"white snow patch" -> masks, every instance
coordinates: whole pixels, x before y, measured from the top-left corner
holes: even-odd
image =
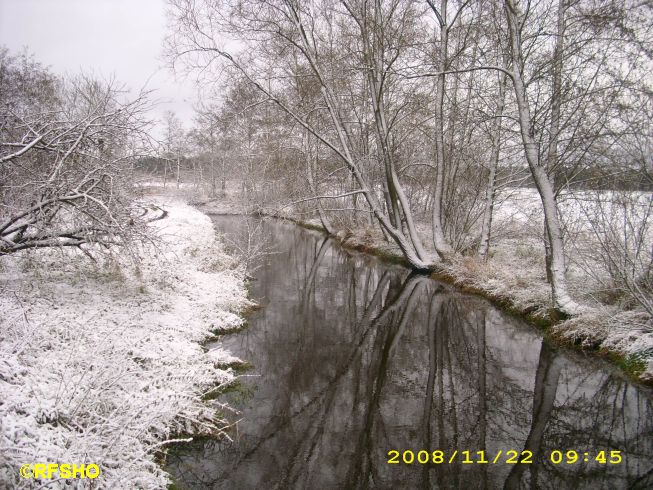
[[[0,396],[0,486],[4,488],[28,488],[50,482],[49,488],[64,488],[65,481],[21,479],[18,472],[23,463],[98,464],[103,474],[93,483],[99,488],[165,488],[170,480],[155,460],[158,451],[166,447],[165,441],[178,435],[217,433],[223,423],[216,418],[218,402],[202,401],[202,394],[233,379],[233,372],[216,367],[238,360],[220,348],[205,352],[200,343],[211,335],[211,330],[240,327],[241,319],[236,313],[247,304],[242,272],[216,241],[211,218],[178,200],[156,196],[155,202],[170,213],[165,219],[151,223],[162,239],[143,253],[137,269],[127,264],[114,264],[112,269],[95,265],[69,252],[44,250],[3,258],[0,265]]]

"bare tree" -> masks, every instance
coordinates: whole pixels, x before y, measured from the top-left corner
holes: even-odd
[[[409,204],[395,174],[385,139],[384,119],[386,115],[382,107],[384,69],[387,75],[400,52],[396,53],[389,63],[372,59],[377,65],[372,67],[371,82],[375,82],[370,91],[375,109],[381,159],[385,168],[386,180],[393,185],[402,212],[401,221],[393,223],[391,217],[392,209],[385,212],[373,185],[364,174],[360,159],[352,144],[351,131],[338,92],[339,86],[326,69],[333,68],[333,62],[318,41],[324,32],[338,27],[327,10],[308,9],[293,1],[282,2],[278,5],[243,2],[227,17],[231,6],[191,2],[186,0],[173,0],[178,30],[171,42],[173,57],[182,56],[192,64],[207,66],[217,59],[223,60],[298,124],[313,135],[347,166],[359,188],[334,197],[358,194],[362,195],[381,226],[395,242],[412,265],[419,269],[430,269],[434,260],[422,247],[413,222]],[[320,88],[319,110],[324,112],[330,122],[327,131],[310,123],[303,111],[303,107],[295,105],[259,78],[252,68],[217,44],[220,32],[238,33],[243,41],[248,37],[252,45],[252,53],[265,53],[266,45],[291,50],[306,63],[311,76]],[[362,27],[362,21],[372,23],[375,17],[396,13],[396,8],[380,11],[380,4],[358,12],[351,4],[343,3],[343,10],[339,16]],[[265,65],[266,71],[273,68],[267,64],[276,60],[260,58],[249,62],[251,66]],[[383,22],[392,22],[395,17],[390,15]],[[405,15],[416,16],[415,12],[407,11]],[[363,42],[377,42],[372,38]],[[398,2],[395,7],[405,6]],[[384,49],[391,49],[387,43]]]
[[[491,254],[492,220],[497,200],[522,187],[536,187],[538,203],[532,215],[545,230],[534,247],[542,246],[554,309],[563,316],[580,311],[570,292],[567,277],[570,258],[579,217],[566,206],[579,188],[599,182],[614,188],[619,173],[624,189],[650,182],[648,156],[615,169],[612,149],[628,138],[640,138],[640,146],[647,148],[645,111],[635,111],[651,93],[643,75],[653,59],[645,41],[650,38],[650,8],[633,16],[633,4],[615,1],[549,0],[534,3],[514,0],[439,0],[354,0],[297,2],[293,0],[220,2],[171,0],[173,27],[168,44],[171,61],[200,75],[219,95],[212,100],[221,156],[243,185],[243,197],[260,205],[318,219],[332,233],[376,225],[415,268],[425,270],[455,258],[456,254],[476,253],[486,261]]]
[[[513,0],[505,0],[505,11],[509,28],[510,50],[513,68],[511,72],[515,98],[518,109],[520,129],[526,157],[529,167],[542,202],[545,223],[550,249],[550,260],[548,265],[551,281],[553,300],[555,307],[565,314],[571,314],[577,311],[578,306],[570,297],[565,276],[566,270],[564,245],[562,229],[553,185],[540,158],[531,112],[523,76],[524,62],[522,31],[526,15],[520,11]]]
[[[49,247],[80,247],[85,244],[126,244],[143,231],[142,224],[147,211],[135,209],[128,192],[134,156],[148,126],[143,114],[148,104],[146,93],[141,93],[135,100],[123,102],[121,91],[113,81],[101,82],[82,75],[68,80],[59,80],[29,58],[17,59],[3,51],[0,55],[0,103],[3,115],[0,131],[0,255],[30,248]]]
[[[443,254],[451,253],[452,249],[445,237],[442,221],[442,202],[444,190],[445,170],[444,116],[445,84],[445,79],[449,61],[449,37],[450,31],[463,10],[469,2],[467,1],[461,3],[450,18],[449,13],[449,0],[441,0],[439,8],[430,0],[426,1],[436,17],[440,32],[438,47],[437,82],[435,107],[436,176],[434,190],[432,213],[433,242],[438,253]]]
[[[164,187],[166,186],[167,180],[168,169],[174,169],[176,178],[176,186],[179,190],[181,179],[181,161],[186,150],[186,135],[181,122],[174,112],[170,111],[166,111],[163,121],[164,127],[164,134],[162,144],[162,153],[161,157],[164,162]]]

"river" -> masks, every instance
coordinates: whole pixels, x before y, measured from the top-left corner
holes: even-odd
[[[346,250],[322,235],[279,220],[265,220],[259,224],[271,249],[251,263],[251,296],[263,306],[249,317],[249,327],[240,333],[224,336],[222,346],[255,366],[240,378],[239,388],[221,397],[241,413],[227,415],[235,424],[229,433],[234,441],[205,441],[179,447],[170,454],[166,467],[180,488],[259,489],[433,489],[566,488],[581,489],[653,488],[653,397],[650,390],[631,383],[607,363],[552,346],[537,329],[498,309],[483,299],[368,255]],[[213,216],[217,230],[241,245],[247,219],[236,216]]]

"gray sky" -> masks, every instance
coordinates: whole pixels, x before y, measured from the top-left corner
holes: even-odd
[[[146,84],[149,89],[157,89],[155,96],[165,101],[155,109],[153,117],[160,118],[165,110],[174,110],[188,128],[192,119],[192,103],[195,92],[191,81],[178,80],[164,67],[161,59],[162,43],[166,28],[165,0],[0,0],[0,45],[6,45],[13,54],[27,45],[37,60],[49,67],[57,74],[76,73],[81,70],[105,77],[113,75],[130,89],[137,90]]]

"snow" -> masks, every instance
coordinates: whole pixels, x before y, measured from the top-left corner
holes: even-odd
[[[559,197],[561,214],[567,230],[568,274],[568,286],[573,296],[581,305],[579,316],[552,326],[552,333],[563,340],[595,349],[599,348],[644,361],[644,367],[639,379],[653,381],[653,328],[647,314],[640,308],[618,304],[603,304],[599,299],[602,291],[610,288],[612,280],[598,253],[602,249],[591,229],[603,234],[622,221],[618,219],[608,223],[605,218],[612,218],[612,212],[623,213],[622,201],[635,203],[628,210],[634,229],[639,229],[644,237],[643,242],[653,244],[653,226],[648,217],[651,194],[644,192],[590,191],[567,191]],[[500,197],[501,203],[496,209],[493,226],[493,237],[490,260],[484,263],[472,257],[456,258],[446,266],[446,271],[456,279],[456,283],[483,291],[496,298],[508,299],[516,309],[546,316],[551,294],[545,275],[544,252],[542,238],[543,218],[536,189],[507,189]],[[616,230],[617,236],[626,234],[622,228]],[[651,258],[644,255],[643,264]]]
[[[202,395],[235,378],[232,370],[219,368],[237,359],[219,347],[207,352],[202,345],[213,330],[235,328],[242,324],[238,312],[248,304],[243,282],[244,273],[237,263],[223,252],[209,217],[176,198],[160,196],[148,199],[168,211],[167,218],[151,223],[159,238],[142,250],[137,264],[103,258],[99,265],[69,251],[41,250],[3,258],[0,267],[0,394],[0,488],[29,488],[47,481],[20,479],[18,471],[23,463],[97,463],[103,473],[93,484],[105,488],[165,488],[170,480],[156,460],[168,440],[193,434],[216,434],[225,424],[219,419],[219,401],[202,401]],[[47,488],[64,488],[65,480],[52,481]]]

